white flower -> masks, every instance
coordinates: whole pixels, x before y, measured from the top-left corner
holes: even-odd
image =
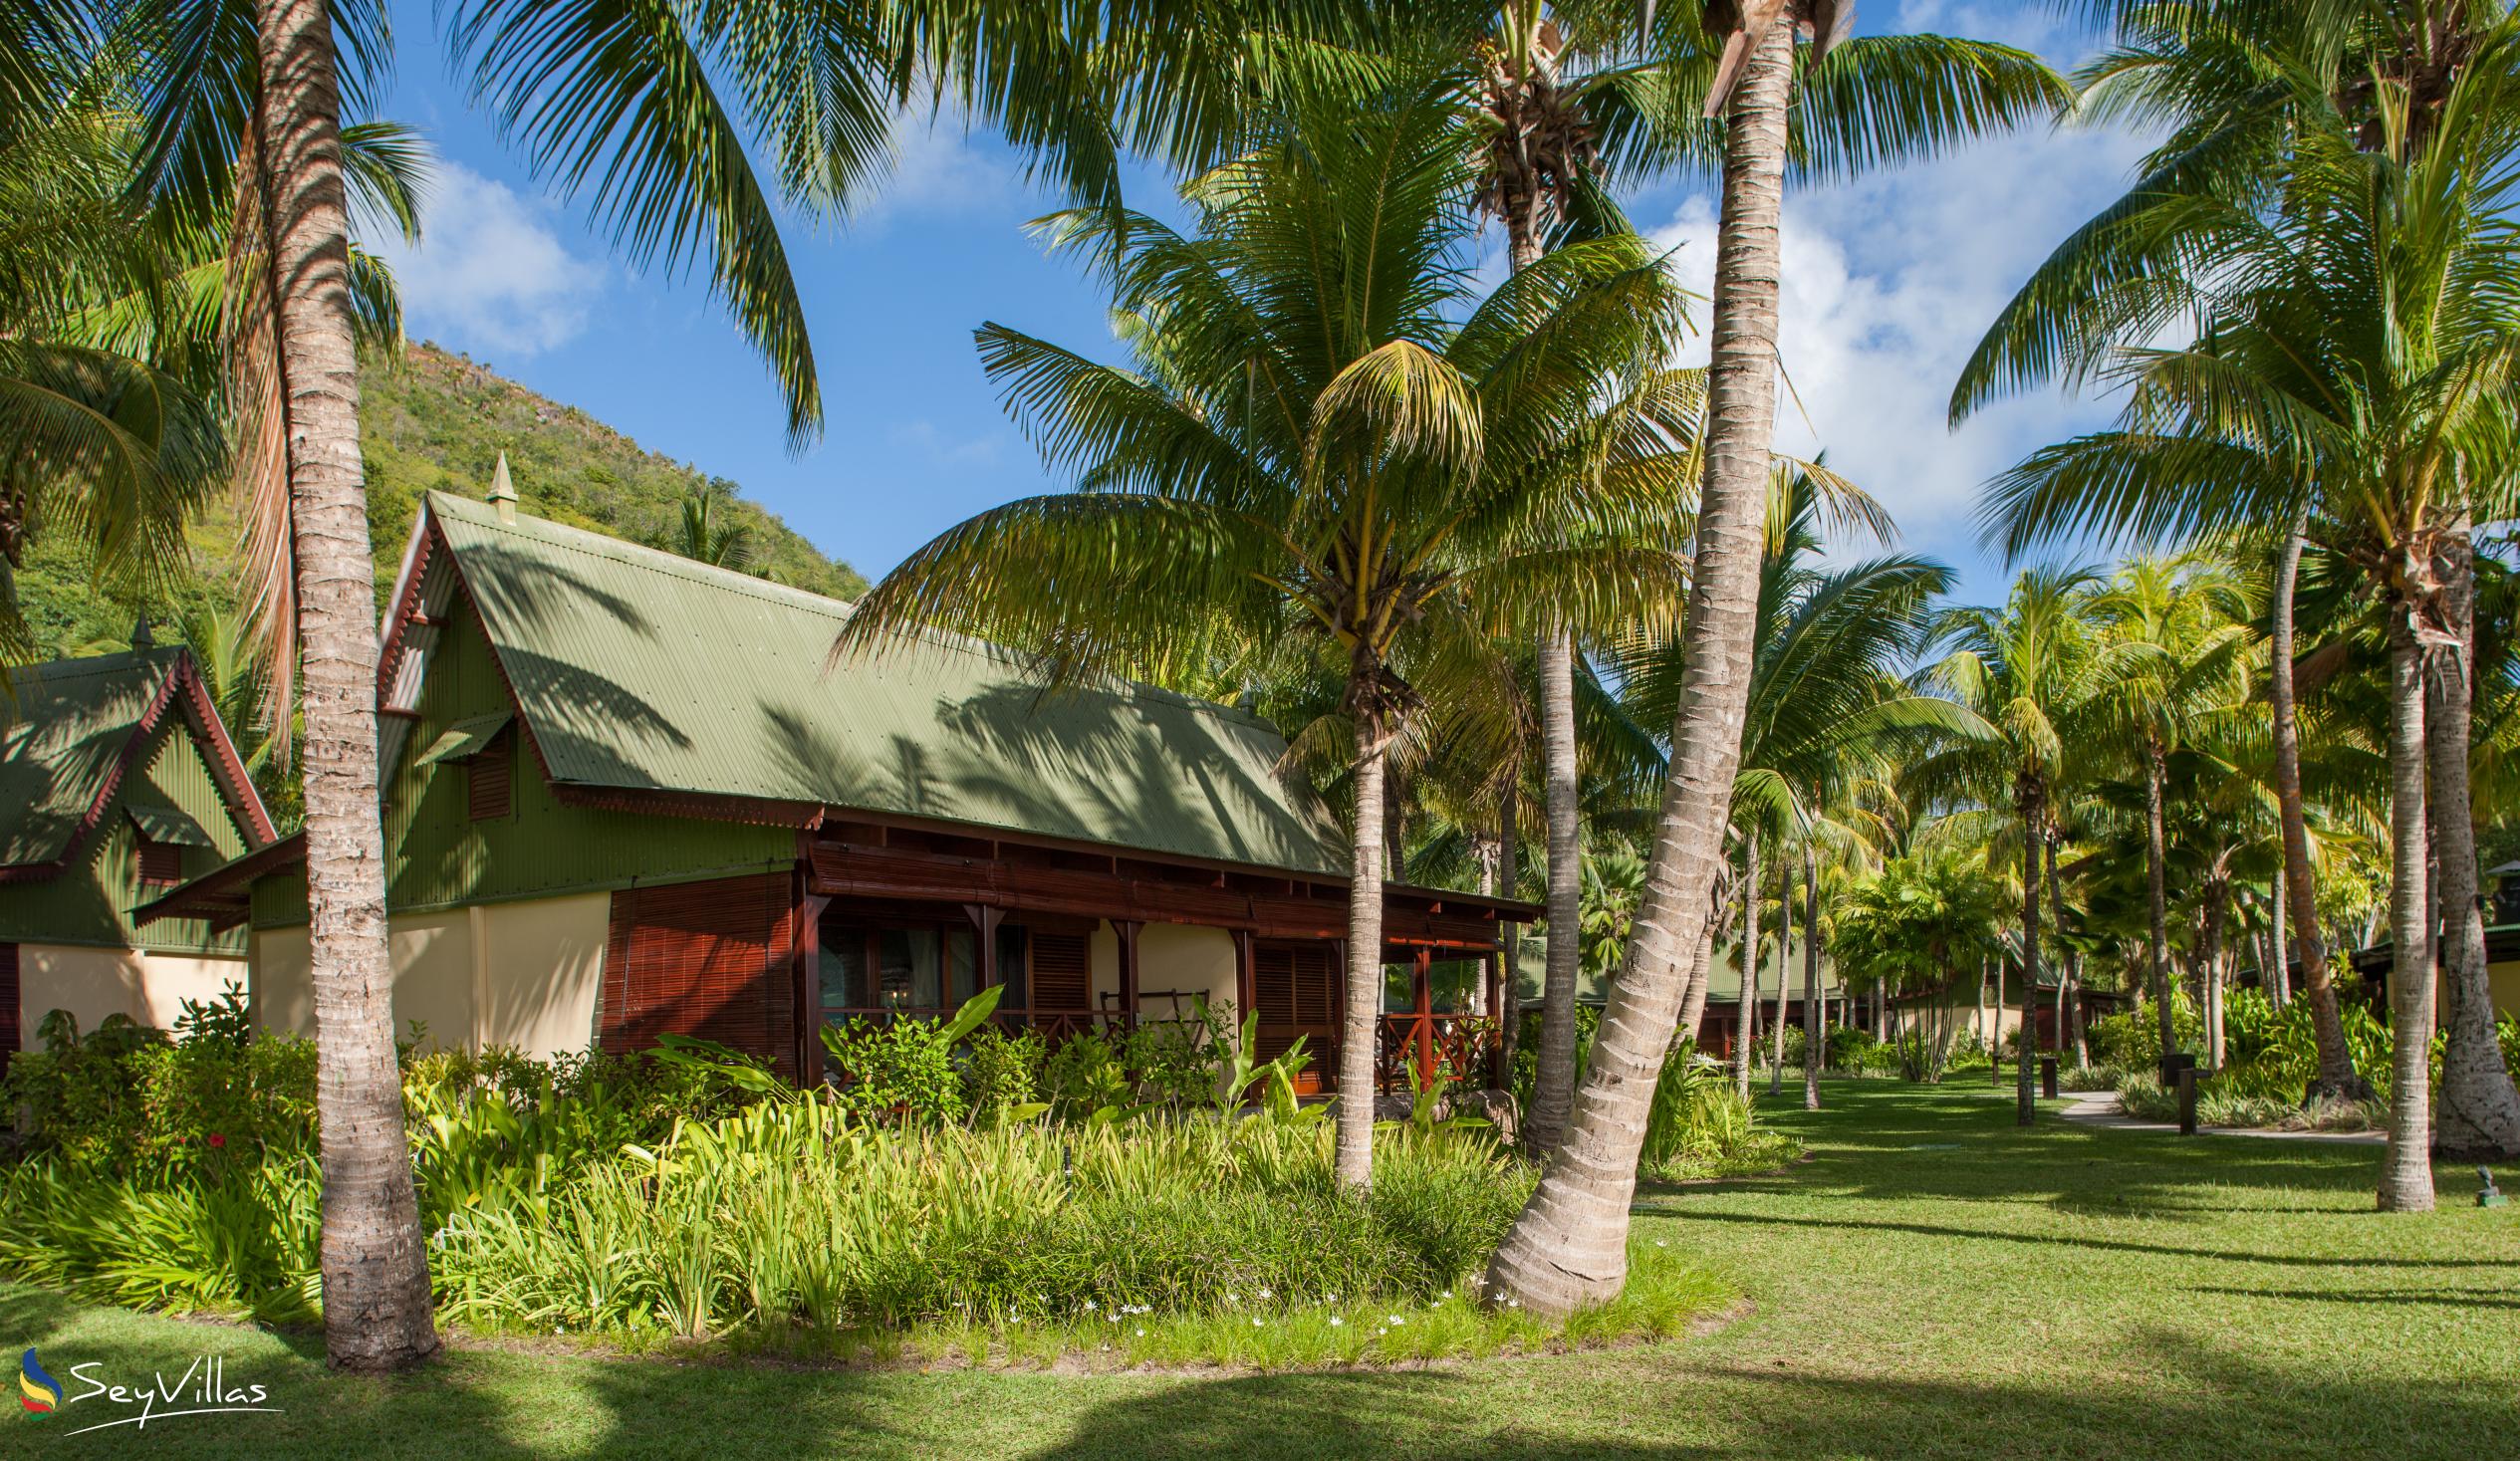
[[[1225,1296],[1226,1301],[1229,1305],[1238,1304],[1239,1299],[1237,1294],[1229,1292]]]
[[[1509,1298],[1506,1307],[1513,1309],[1519,1309],[1520,1305],[1518,1298]]]
[[[1116,1325],[1121,1322],[1121,1316],[1116,1313],[1107,1316],[1107,1322]]]
[[[1397,1315],[1387,1316],[1386,1324],[1391,1327],[1402,1327],[1405,1323],[1404,1317]]]
[[[1344,1327],[1344,1319],[1340,1317],[1334,1316],[1329,1319],[1329,1325],[1334,1328]]]
[[[1259,1328],[1264,1326],[1264,1320],[1258,1317],[1254,1317],[1252,1321],[1253,1327]]]
[[[1263,1288],[1258,1291],[1257,1297],[1261,1301],[1265,1302],[1273,1299],[1273,1294],[1271,1290],[1267,1288]]]
[[[1336,1304],[1339,1300],[1339,1296],[1333,1292],[1325,1296],[1325,1302]]]
[[[1663,1248],[1667,1246],[1666,1241],[1658,1239],[1654,1241],[1655,1248]]]
[[[1090,1299],[1084,1302],[1083,1306],[1084,1312],[1091,1313],[1096,1312],[1097,1306],[1095,1302]]]
[[[1141,1328],[1136,1328],[1134,1332],[1135,1337],[1143,1338],[1146,1332]]]
[[[1440,1298],[1444,1300],[1451,1300],[1454,1296],[1452,1291],[1448,1289],[1441,1292]]]

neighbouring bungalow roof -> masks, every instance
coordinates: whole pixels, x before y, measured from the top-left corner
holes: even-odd
[[[173,709],[200,742],[215,779],[250,844],[269,842],[273,830],[184,649],[170,646],[14,668],[8,672],[8,693],[0,695],[0,875],[41,878],[61,872],[106,815],[126,775],[136,766],[145,739]],[[174,822],[141,822],[144,831],[167,831],[166,841],[207,840],[192,826],[188,839]],[[134,819],[172,817],[186,825],[191,821],[168,809],[131,807]]]
[[[431,493],[396,602],[419,609],[418,627],[387,626],[388,707],[415,698],[428,650],[459,587],[474,603],[543,768],[560,787],[723,797],[904,816],[1255,866],[1344,875],[1343,835],[1318,799],[1277,772],[1285,744],[1263,721],[1228,708],[1130,683],[1047,690],[1012,653],[960,637],[932,633],[830,664],[831,649],[851,609],[847,604],[650,549],[452,496]],[[387,719],[387,765],[398,752],[399,722]]]

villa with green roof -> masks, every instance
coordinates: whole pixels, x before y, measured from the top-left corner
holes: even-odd
[[[1312,792],[1281,775],[1282,739],[1254,716],[1136,684],[1048,689],[1006,650],[942,633],[834,662],[832,648],[850,610],[844,603],[518,513],[511,493],[487,503],[432,493],[415,525],[380,632],[380,751],[396,1016],[445,1046],[633,1050],[676,1032],[713,1039],[806,1075],[821,1071],[820,1027],[860,1015],[948,1010],[986,986],[1003,986],[999,1017],[1053,1034],[1188,1014],[1196,1002],[1259,1014],[1262,1055],[1306,1037],[1324,1090],[1335,1068],[1347,895],[1343,831]],[[269,1029],[312,1030],[303,843],[292,838],[192,880],[145,911],[247,934],[257,1017]],[[1529,903],[1396,886],[1386,894],[1386,959],[1416,970],[1419,1010],[1388,1020],[1391,1051],[1429,1048],[1422,993],[1435,960],[1480,962],[1489,981],[1503,923],[1537,915]]]
[[[54,1009],[68,1011],[84,1032],[117,1013],[157,1029],[172,1026],[185,1000],[214,1001],[227,983],[246,984],[247,937],[202,919],[139,919],[134,910],[181,882],[273,842],[273,828],[187,650],[144,646],[134,651],[15,668],[0,702],[0,1056],[36,1045],[40,1021]]]

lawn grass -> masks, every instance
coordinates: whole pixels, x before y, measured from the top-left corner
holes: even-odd
[[[1642,1193],[1638,1241],[1724,1272],[1758,1308],[1715,1334],[1634,1348],[1376,1372],[1211,1376],[1024,1369],[926,1373],[460,1352],[419,1378],[381,1381],[327,1377],[310,1340],[95,1310],[35,1290],[0,1289],[0,1343],[38,1346],[54,1374],[93,1359],[117,1376],[223,1355],[230,1383],[263,1382],[287,1413],[181,1419],[65,1438],[80,1413],[0,1420],[0,1454],[325,1456],[683,1455],[1450,1457],[2477,1457],[2512,1454],[2520,1436],[2520,1207],[2476,1209],[2466,1168],[2445,1169],[2441,1212],[2389,1218],[2369,1211],[2379,1155],[2372,1147],[2068,1127],[2053,1118],[2025,1137],[2011,1126],[2011,1094],[1977,1087],[1924,1092],[1879,1081],[1829,1083],[1830,1110],[1806,1117],[1794,1091],[1764,1113],[1808,1140],[1814,1158],[1772,1178]]]

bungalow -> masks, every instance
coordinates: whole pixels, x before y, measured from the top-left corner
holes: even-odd
[[[187,649],[151,647],[143,630],[131,651],[12,669],[0,708],[0,1059],[37,1044],[42,1019],[54,1009],[68,1011],[86,1031],[115,1014],[161,1029],[174,1023],[185,1000],[216,1000],[225,985],[246,983],[246,936],[197,918],[142,920],[133,913],[142,901],[274,839],[270,822]]]
[[[821,1072],[820,1027],[856,1017],[948,1011],[984,987],[1003,987],[998,1018],[1051,1034],[1188,1017],[1199,1000],[1229,1020],[1257,1010],[1262,1058],[1306,1038],[1314,1089],[1334,1083],[1347,929],[1346,838],[1324,805],[1278,773],[1284,742],[1254,716],[1123,681],[1048,691],[1007,650],[943,633],[833,662],[846,604],[520,513],[502,475],[487,503],[432,493],[412,533],[380,631],[379,730],[395,1015],[444,1046],[511,1046],[533,1054],[642,1048],[668,1032],[706,1037],[765,1058],[789,1074]],[[312,1030],[303,840],[289,839],[192,880],[145,911],[249,930],[256,1018],[269,1029]],[[1385,1072],[1435,1058],[1428,975],[1434,961],[1477,961],[1491,981],[1501,928],[1539,910],[1512,900],[1398,885],[1386,891],[1384,957],[1413,977],[1415,1010],[1385,1019]]]

